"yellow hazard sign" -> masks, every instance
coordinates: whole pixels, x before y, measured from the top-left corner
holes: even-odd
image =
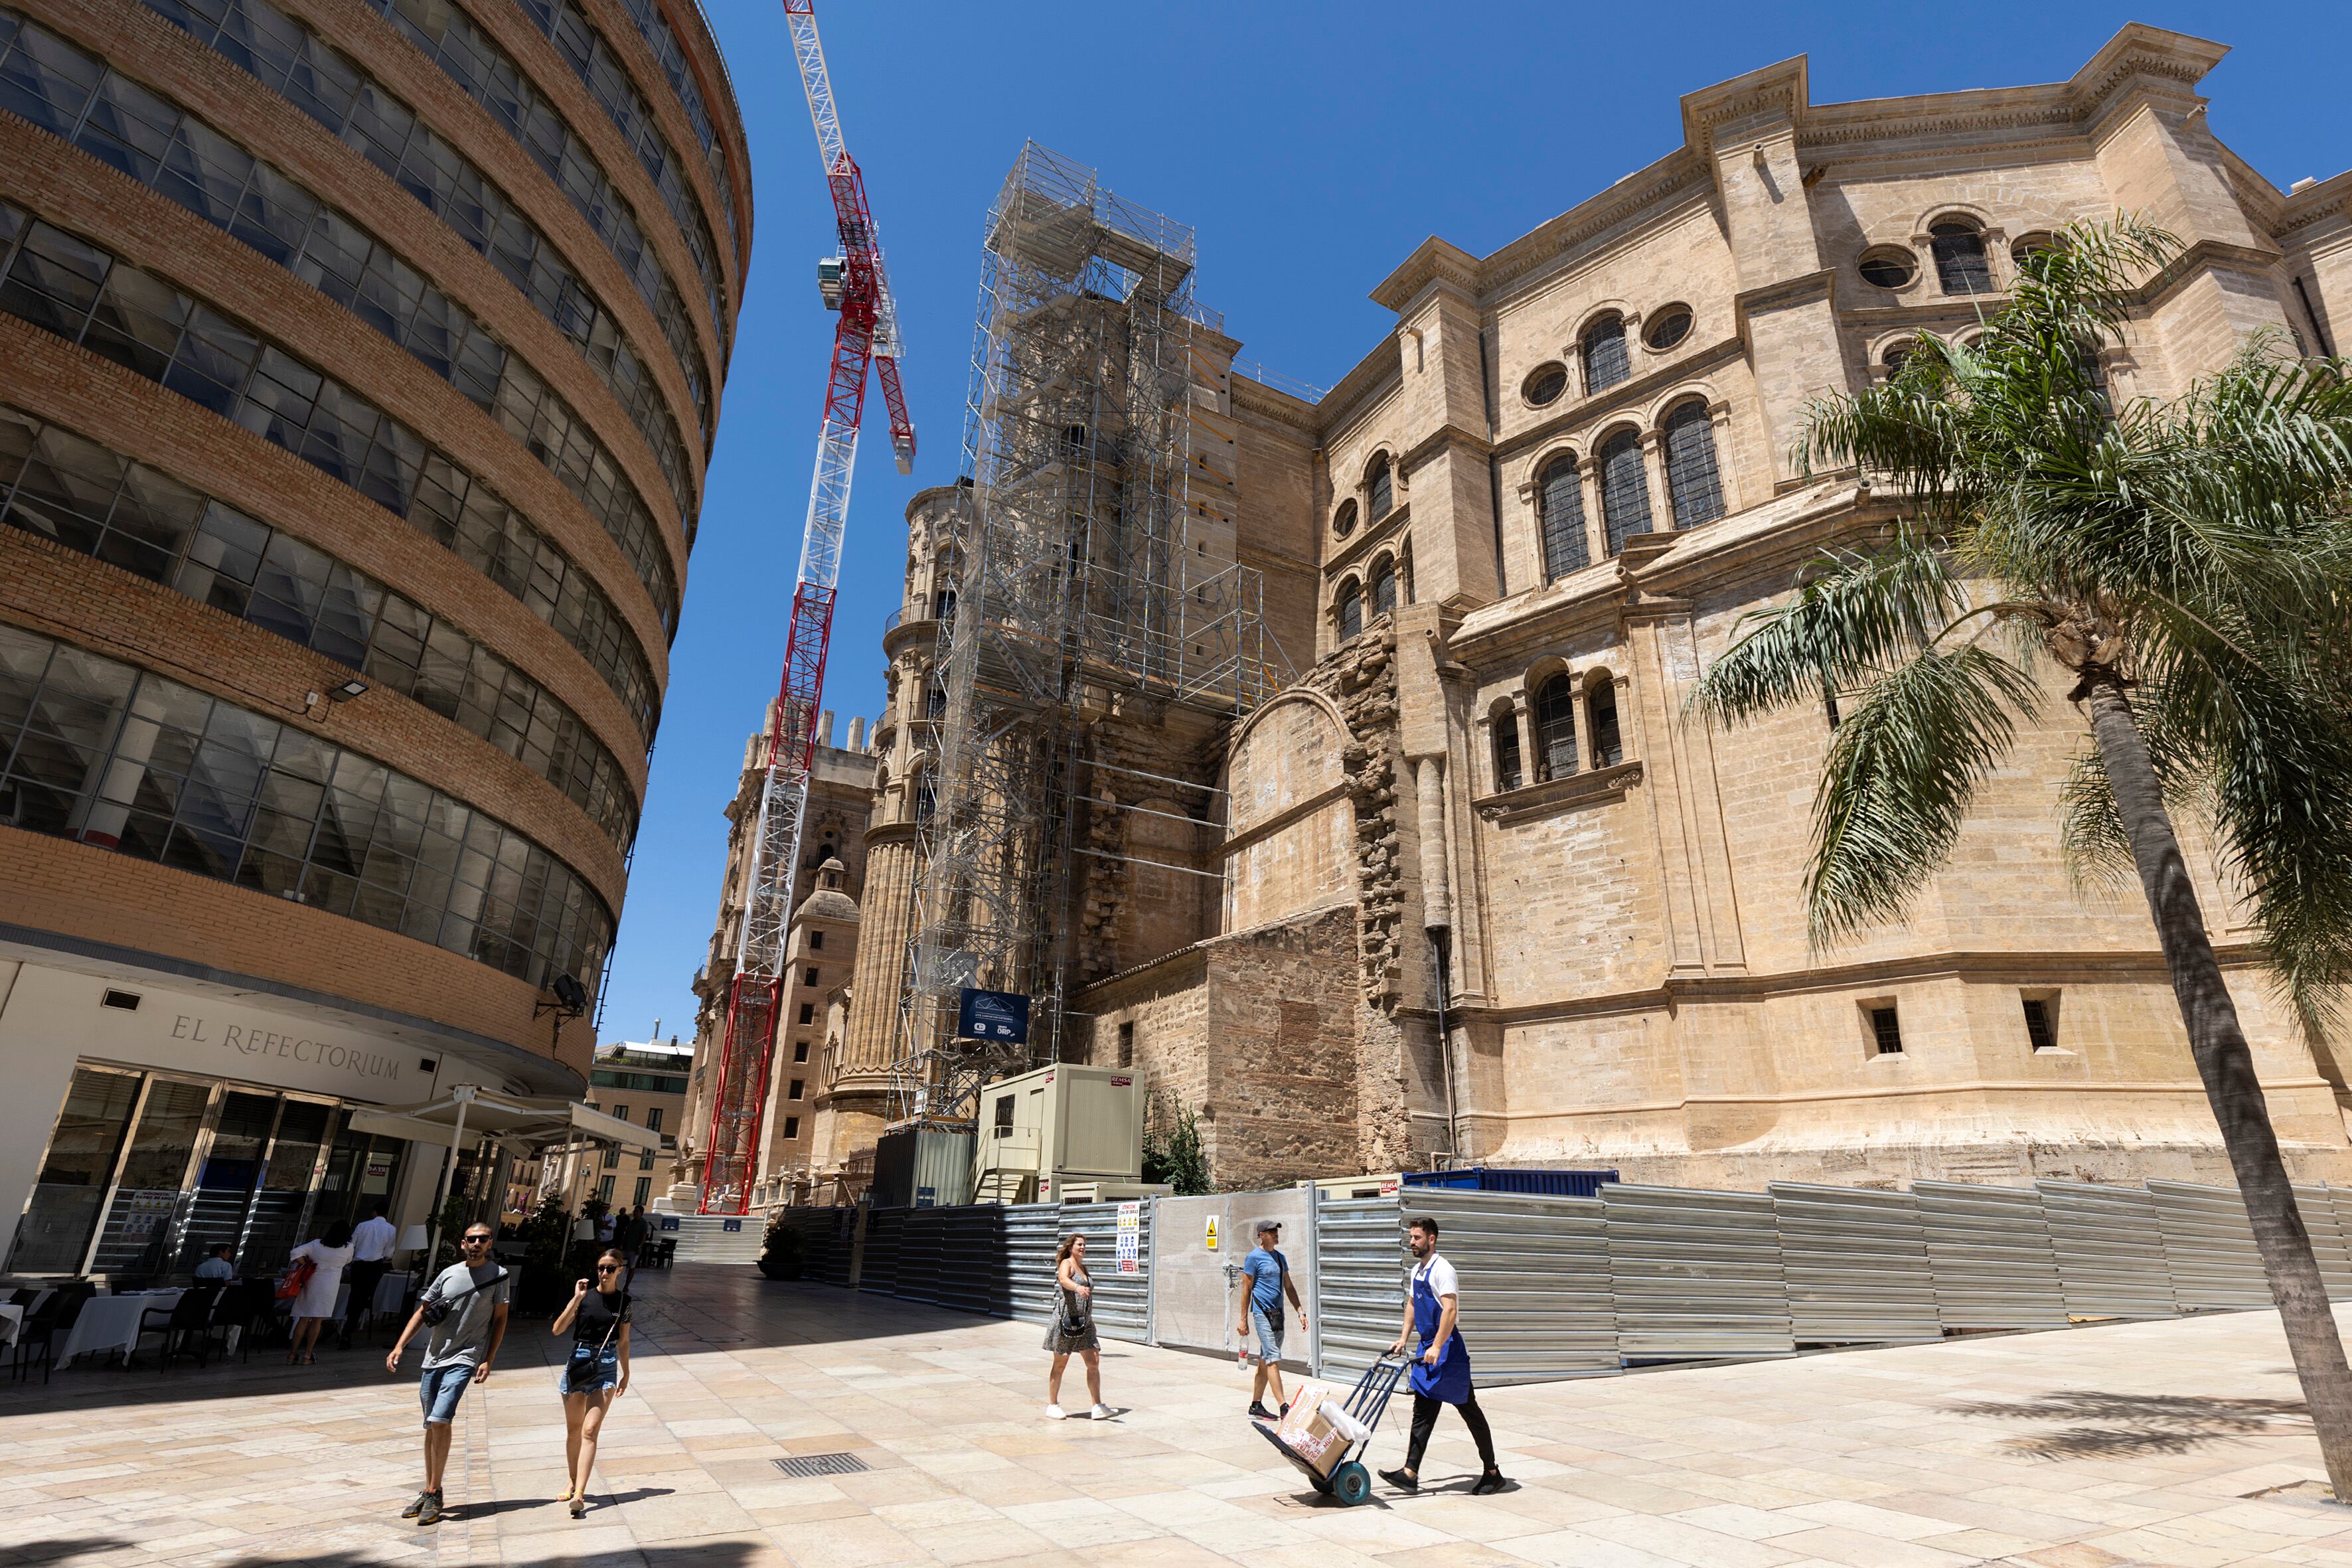
[[[1219,1242],[1218,1218],[1213,1215],[1206,1218],[1205,1234],[1205,1248],[1213,1251],[1218,1249]]]

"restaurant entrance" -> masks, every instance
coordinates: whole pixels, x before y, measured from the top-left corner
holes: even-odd
[[[215,1244],[229,1243],[240,1275],[271,1274],[283,1267],[290,1248],[334,1221],[362,1219],[371,1200],[389,1200],[398,1183],[405,1140],[350,1131],[352,1106],[337,1099],[82,1060],[78,1063],[5,1268],[11,1274],[163,1279],[188,1276]]]

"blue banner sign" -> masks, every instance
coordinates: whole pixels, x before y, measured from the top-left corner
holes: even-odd
[[[962,990],[959,1021],[960,1037],[1024,1045],[1028,1041],[1031,998],[1025,994],[969,988]]]

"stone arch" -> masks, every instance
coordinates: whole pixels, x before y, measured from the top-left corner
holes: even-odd
[[[1262,707],[1236,731],[1228,749],[1223,782],[1228,792],[1228,826],[1222,852],[1224,874],[1223,930],[1228,932],[1261,926],[1303,910],[1349,901],[1355,897],[1354,808],[1349,796],[1344,759],[1350,731],[1333,700],[1308,688],[1293,688]]]

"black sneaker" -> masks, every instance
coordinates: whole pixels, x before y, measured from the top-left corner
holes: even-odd
[[[1379,1471],[1381,1479],[1401,1490],[1408,1493],[1418,1492],[1417,1477],[1402,1469]]]
[[[416,1521],[420,1526],[430,1526],[437,1523],[443,1511],[440,1493],[428,1491],[420,1498],[421,1510]]]
[[[1249,1405],[1246,1414],[1253,1417],[1270,1420],[1277,1418],[1276,1413],[1267,1409],[1261,1401],[1254,1400]]]
[[[1502,1491],[1507,1484],[1507,1479],[1497,1468],[1486,1471],[1469,1489],[1474,1496]]]
[[[436,1494],[428,1490],[420,1492],[416,1497],[403,1511],[400,1517],[405,1519],[417,1517],[423,1510],[428,1499],[433,1498]]]

